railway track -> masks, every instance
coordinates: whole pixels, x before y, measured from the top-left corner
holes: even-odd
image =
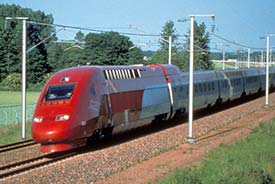
[[[33,158],[18,162],[10,164],[0,167],[0,180],[15,175],[19,174],[23,172],[37,168],[56,162],[69,157],[75,156],[77,154],[75,151],[71,151],[66,153],[58,154],[54,153],[40,156],[35,158]]]
[[[31,140],[27,140],[14,143],[10,144],[8,144],[0,146],[0,153],[1,153],[14,150],[30,146],[37,144],[32,140],[30,139]]]

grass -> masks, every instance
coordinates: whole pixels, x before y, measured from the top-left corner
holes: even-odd
[[[223,64],[218,62],[213,62],[214,66],[214,70],[222,70],[222,68]],[[236,67],[226,64],[225,65],[225,69],[233,69]]]
[[[21,123],[15,124],[15,112],[19,112],[19,119],[21,119],[21,114],[20,116],[21,110],[21,91],[0,91],[0,116],[1,114],[0,121],[0,134],[1,136],[0,141],[0,145],[7,144],[20,141],[21,139]],[[37,100],[40,93],[41,92],[27,92],[27,104],[35,104]],[[27,108],[27,113],[28,119],[31,118],[33,109],[33,105],[28,105]],[[31,128],[30,123],[28,123],[26,129],[27,130],[26,135],[28,139],[31,138]],[[4,119],[4,115],[6,114],[2,112],[6,112],[8,113],[7,120]],[[5,107],[8,106],[11,105],[12,107]],[[12,105],[18,105],[20,106],[12,106]],[[6,127],[5,124],[9,124]]]
[[[267,184],[275,183],[275,120],[268,123],[262,124],[247,138],[232,145],[222,145],[218,148],[210,152],[207,157],[207,160],[203,162],[200,166],[188,168],[180,168],[178,169],[168,176],[162,179],[159,183],[164,184],[175,184],[179,183],[194,184],[224,184],[222,183],[231,184],[236,184],[240,183],[245,184],[254,184],[258,183]]]
[[[12,143],[21,141],[21,124],[16,124],[18,125],[10,125],[6,127],[1,127],[0,130],[1,137],[0,140],[0,145],[3,145]],[[26,139],[31,139],[31,123],[27,123],[26,130]]]
[[[21,104],[21,91],[0,91],[0,106],[4,105],[15,104]],[[37,100],[39,96],[40,92],[27,92],[27,96],[26,101],[28,103],[36,103]]]

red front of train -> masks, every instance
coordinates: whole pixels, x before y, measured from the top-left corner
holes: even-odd
[[[97,86],[96,87],[95,77],[98,82],[98,75],[96,75],[96,68],[90,67],[80,67],[72,69],[65,69],[55,74],[47,83],[40,94],[34,114],[32,124],[32,136],[34,141],[41,144],[41,152],[54,152],[63,151],[82,146],[86,144],[87,137],[91,136],[96,126],[99,112],[98,109],[91,110],[90,106],[93,101],[93,96],[95,95]]]

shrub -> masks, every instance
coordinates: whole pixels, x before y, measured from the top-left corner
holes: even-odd
[[[8,88],[8,89],[15,90],[20,90],[21,88],[21,84],[22,84],[21,80],[22,80],[21,74],[17,73],[13,73],[9,75],[3,80],[2,85]]]

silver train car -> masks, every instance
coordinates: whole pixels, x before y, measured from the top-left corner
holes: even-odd
[[[266,69],[264,68],[243,68],[245,69],[229,70],[207,71],[194,71],[194,110],[195,110],[211,106],[218,103],[222,103],[228,101],[240,98],[245,96],[254,94],[259,93],[265,91]],[[172,84],[174,102],[173,107],[174,112],[179,111],[187,111],[189,105],[188,101],[189,91],[189,72],[185,72],[172,78],[171,86]],[[275,88],[275,67],[270,67],[269,74],[269,88]]]

